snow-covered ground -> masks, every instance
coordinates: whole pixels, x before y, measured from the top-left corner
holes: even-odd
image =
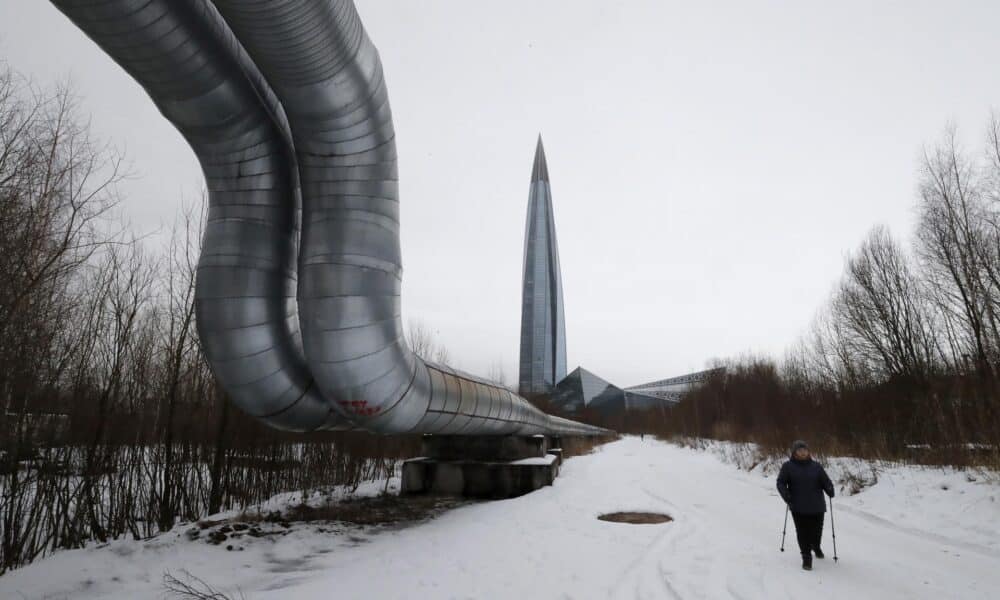
[[[568,459],[555,485],[517,499],[461,505],[432,519],[407,526],[363,528],[314,524],[293,527],[288,534],[239,539],[233,552],[183,535],[190,525],[146,542],[121,540],[99,548],[62,552],[0,578],[0,598],[166,598],[162,577],[167,570],[182,580],[184,569],[235,598],[260,599],[367,598],[853,598],[996,598],[1000,583],[1000,483],[950,470],[894,467],[879,470],[878,483],[855,495],[835,499],[838,563],[833,562],[829,514],[823,540],[828,559],[816,561],[814,572],[801,571],[791,522],[785,552],[779,552],[784,507],[776,493],[768,464],[746,472],[720,457],[720,452],[688,449],[653,440],[628,437],[602,447],[590,455]],[[600,513],[625,510],[666,512],[675,521],[656,525],[617,524],[597,520]],[[831,461],[834,479],[859,465],[849,461]]]

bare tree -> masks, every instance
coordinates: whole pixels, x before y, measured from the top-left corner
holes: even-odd
[[[435,351],[433,360],[439,364],[453,367],[451,354],[447,347],[442,344],[438,344]]]
[[[183,207],[178,221],[174,223],[166,257],[167,265],[161,277],[166,306],[161,336],[165,355],[162,361],[166,366],[165,378],[166,388],[163,394],[162,422],[164,458],[161,478],[159,527],[165,531],[172,527],[177,511],[173,488],[179,485],[174,472],[174,437],[175,417],[183,379],[189,370],[197,368],[202,362],[194,329],[195,284],[205,203],[204,199],[196,206],[191,205]]]
[[[432,333],[423,321],[414,319],[410,319],[408,323],[407,340],[412,351],[418,356],[425,359],[432,359],[434,352],[435,344]]]
[[[29,86],[10,69],[0,70],[0,234],[0,277],[5,283],[0,294],[0,339],[4,339],[22,311],[30,309],[34,294],[60,285],[109,240],[99,235],[99,223],[118,202],[116,185],[124,176],[121,157],[112,149],[95,142],[86,124],[76,113],[75,99],[65,85],[50,93]]]
[[[996,301],[1000,296],[996,274],[999,267],[995,241],[991,241],[990,220],[984,193],[984,181],[981,166],[959,151],[954,128],[949,128],[944,140],[930,152],[925,154],[920,184],[919,222],[917,232],[917,250],[929,294],[940,314],[953,362],[961,363],[961,357],[971,356],[975,370],[991,378],[995,375],[995,367],[1000,356],[1000,320]]]
[[[913,273],[903,250],[885,227],[875,227],[864,241],[858,251],[847,260],[846,272],[833,303],[833,314],[844,326],[840,333],[854,359],[863,361],[868,369],[887,378],[903,376],[918,379],[926,379],[935,364],[936,348],[931,322],[919,282]]]
[[[36,556],[39,536],[43,547],[51,531],[39,526],[40,513],[33,503],[23,504],[37,489],[38,476],[23,465],[23,459],[34,456],[35,427],[58,404],[61,386],[76,377],[72,369],[80,364],[74,353],[85,343],[99,340],[87,318],[90,297],[80,282],[91,260],[112,241],[101,228],[117,201],[116,184],[122,179],[121,158],[110,148],[97,143],[76,110],[75,99],[65,85],[49,91],[35,87],[0,63],[0,281],[0,439],[7,468],[2,473],[0,504],[2,535],[0,571]]]
[[[438,342],[429,328],[423,321],[411,319],[408,325],[407,339],[412,351],[423,359],[450,366],[451,360],[450,353],[446,347]]]
[[[509,389],[510,385],[504,365],[503,360],[498,359],[491,363],[487,375],[487,379],[500,386]]]
[[[86,521],[93,535],[103,541],[108,537],[104,518],[98,513],[103,505],[102,474],[105,470],[109,449],[105,439],[108,433],[111,412],[122,405],[128,396],[129,388],[135,390],[144,383],[127,377],[136,361],[136,351],[142,348],[138,341],[145,310],[148,307],[154,279],[154,265],[146,260],[138,242],[126,246],[114,245],[107,248],[104,261],[100,265],[102,287],[97,290],[100,301],[95,307],[100,313],[98,320],[99,328],[93,358],[94,382],[97,386],[97,404],[93,434],[86,454],[80,502],[87,510],[78,512],[78,516]]]

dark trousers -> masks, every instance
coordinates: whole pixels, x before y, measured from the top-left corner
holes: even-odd
[[[803,556],[810,555],[812,550],[820,548],[824,518],[824,513],[814,514],[793,513],[792,514],[796,530],[797,539],[800,551]]]

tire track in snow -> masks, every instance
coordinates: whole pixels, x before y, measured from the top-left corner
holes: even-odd
[[[608,593],[609,598],[619,598],[618,590],[630,581],[629,577],[635,572],[645,572],[641,567],[645,566],[652,559],[660,555],[659,546],[666,544],[666,550],[673,550],[678,543],[694,534],[690,527],[673,528],[676,521],[663,525],[664,531],[656,536],[650,543],[646,545],[636,559],[632,560],[626,568],[617,576]],[[639,597],[638,590],[634,597]],[[679,600],[683,599],[679,596],[675,596]]]
[[[631,575],[636,574],[633,597],[638,599],[643,597],[643,575],[653,575],[660,593],[651,597],[658,598],[664,593],[675,600],[684,600],[670,581],[672,573],[664,571],[660,559],[665,555],[676,555],[678,549],[684,541],[692,537],[697,531],[694,525],[696,521],[692,519],[677,519],[681,512],[677,505],[662,497],[649,491],[647,487],[640,487],[641,491],[659,504],[663,504],[670,515],[675,520],[663,525],[664,531],[655,537],[616,579],[608,593],[608,597],[618,597],[617,593],[629,579]]]
[[[689,597],[698,598],[708,598],[704,584],[710,580],[710,575],[715,566],[715,561],[710,553],[697,546],[686,546],[682,543],[693,538],[705,538],[704,524],[708,522],[704,505],[694,503],[683,509],[673,502],[644,486],[640,490],[650,498],[668,507],[674,520],[671,524],[682,532],[670,539],[661,552],[651,558],[655,561],[655,573],[649,573],[657,579],[665,592],[672,598],[681,599]],[[688,561],[693,561],[693,567],[680,574],[673,566],[673,561],[682,556]],[[695,585],[684,585],[685,577],[692,578]]]

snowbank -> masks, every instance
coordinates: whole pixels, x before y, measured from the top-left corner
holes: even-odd
[[[768,464],[742,471],[712,451],[697,451],[653,440],[628,437],[597,449],[593,454],[567,459],[555,485],[516,499],[466,504],[427,520],[406,524],[364,527],[324,522],[265,525],[286,533],[238,538],[232,551],[185,535],[191,524],[145,542],[120,540],[104,546],[63,552],[0,578],[0,598],[164,598],[163,572],[182,578],[184,569],[237,599],[241,592],[247,599],[382,598],[976,598],[992,597],[1000,584],[1000,486],[968,477],[965,473],[909,467],[880,468],[877,483],[855,495],[838,497],[835,504],[839,563],[818,560],[813,573],[799,569],[791,531],[785,553],[778,552],[784,508],[776,492]],[[611,511],[644,511],[670,514],[672,523],[635,525],[605,522],[596,517]],[[296,504],[300,499],[292,495],[272,500],[263,512]],[[374,483],[361,492],[375,495],[382,487]],[[824,544],[832,558],[828,521]],[[834,479],[841,466],[830,460]]]
[[[1000,474],[979,469],[961,470],[949,467],[934,467],[836,457],[818,457],[837,486],[838,497],[835,501],[835,510],[841,509],[873,522],[973,543],[1000,553]],[[772,481],[785,458],[763,457],[754,444],[700,440],[699,446],[726,462]]]

